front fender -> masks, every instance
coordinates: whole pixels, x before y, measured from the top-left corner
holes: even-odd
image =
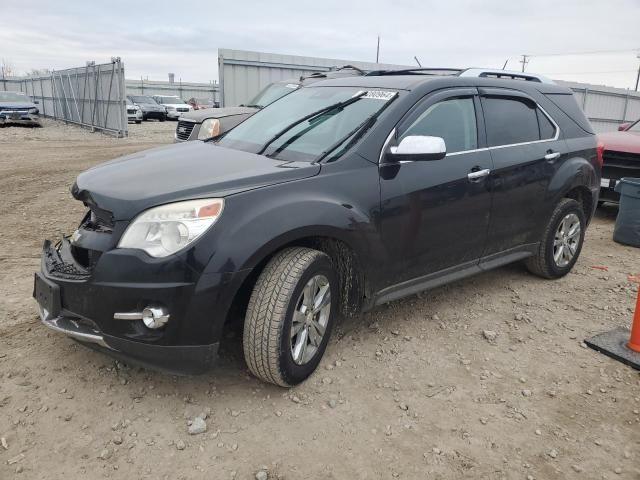
[[[349,246],[359,259],[379,258],[379,235],[375,222],[376,214],[379,210],[379,178],[377,168],[366,161],[361,161],[370,168],[358,168],[357,174],[350,169],[337,169],[306,179],[250,191],[229,197],[226,202],[221,224],[214,227],[218,233],[215,240],[216,247],[204,273],[246,271],[252,269],[268,256],[283,246],[304,238],[313,237],[322,237],[340,240]],[[363,264],[365,276],[372,266]]]

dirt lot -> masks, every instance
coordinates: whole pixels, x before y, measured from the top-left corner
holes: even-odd
[[[2,291],[0,306],[0,479],[120,478],[125,479],[252,479],[262,470],[271,478],[304,479],[504,479],[607,478],[640,479],[640,374],[583,346],[583,338],[630,322],[636,289],[627,276],[640,273],[640,251],[611,241],[616,209],[601,209],[588,232],[585,248],[573,273],[555,283],[532,277],[517,264],[381,307],[359,318],[341,321],[318,372],[302,386],[287,391],[252,379],[241,357],[239,337],[228,339],[229,351],[221,365],[206,375],[192,378],[174,377],[126,366],[41,327],[31,295],[33,271],[38,268],[41,242],[74,230],[84,210],[67,192],[75,177],[81,170],[114,157],[172,141],[173,122],[132,125],[129,139],[119,140],[48,122],[43,129],[0,128],[0,279]],[[187,421],[202,413],[207,416],[208,432],[193,436],[187,434]]]

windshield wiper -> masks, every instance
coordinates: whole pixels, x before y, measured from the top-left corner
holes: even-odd
[[[373,126],[377,119],[397,95],[397,92],[383,107],[368,117],[361,123],[322,152],[314,162],[320,162],[330,155],[334,150],[348,140],[350,141],[345,145],[340,154],[333,157],[332,160],[339,157],[343,153],[353,146],[358,140],[363,135]]]
[[[283,135],[298,125],[308,120],[310,120],[323,114],[336,109],[341,109],[361,99],[361,98],[368,93],[365,91],[361,91],[349,99],[344,101],[333,104],[311,113],[286,126],[269,139],[257,153],[260,155],[264,153],[269,146]],[[323,122],[318,122],[312,126],[312,128],[319,124]],[[279,152],[282,148],[281,146]],[[305,132],[309,130],[305,130]]]

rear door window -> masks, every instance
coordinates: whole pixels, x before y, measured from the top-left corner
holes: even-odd
[[[540,134],[535,103],[519,98],[489,97],[483,97],[482,101],[485,119],[487,138],[489,146],[499,146],[530,142],[540,140]]]

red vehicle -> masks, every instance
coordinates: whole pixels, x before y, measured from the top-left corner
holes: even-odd
[[[624,123],[619,126],[618,131],[598,134],[598,140],[604,144],[604,148],[600,198],[600,204],[606,202],[619,203],[620,195],[614,189],[619,180],[624,177],[640,178],[640,120],[634,122]]]

